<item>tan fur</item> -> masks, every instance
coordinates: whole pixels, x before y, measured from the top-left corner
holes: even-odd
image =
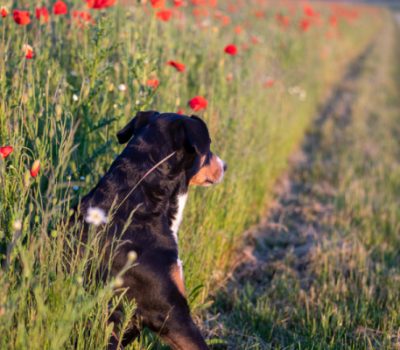
[[[211,185],[207,181],[217,182],[220,178],[223,170],[221,167],[217,157],[213,155],[209,163],[205,165],[203,165],[200,169],[191,179],[189,183],[191,185],[204,186]]]
[[[184,283],[181,272],[181,268],[180,267],[177,263],[173,265],[171,271],[171,277],[178,289],[182,294],[184,297],[186,294]]]

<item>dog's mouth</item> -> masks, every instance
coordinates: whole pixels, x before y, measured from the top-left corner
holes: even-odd
[[[204,186],[211,186],[218,183],[217,181],[209,180],[211,179],[206,179],[204,183]]]
[[[203,163],[203,165],[200,169],[196,175],[194,175],[190,181],[190,185],[197,185],[207,187],[218,184],[223,181],[224,174],[227,168],[225,163],[218,157],[213,155],[208,161]]]

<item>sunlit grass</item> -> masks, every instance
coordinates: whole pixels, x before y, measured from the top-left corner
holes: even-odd
[[[323,22],[303,34],[296,23],[301,19],[303,9],[286,3],[263,7],[265,18],[254,17],[257,2],[248,2],[231,16],[232,23],[226,27],[213,17],[198,20],[189,14],[182,20],[175,18],[169,22],[158,22],[149,6],[116,7],[92,13],[97,24],[78,26],[70,16],[52,16],[49,23],[40,25],[35,19],[27,28],[16,25],[10,16],[0,19],[0,145],[13,145],[14,151],[6,160],[0,159],[0,254],[5,266],[0,273],[0,343],[2,348],[57,349],[62,348],[101,349],[107,341],[106,318],[113,287],[92,280],[82,283],[88,265],[98,264],[98,247],[71,268],[64,265],[65,247],[74,243],[62,223],[68,215],[71,206],[96,183],[120,151],[115,134],[138,110],[153,109],[191,113],[186,101],[199,94],[208,99],[208,108],[200,114],[208,123],[213,139],[213,148],[229,165],[229,172],[223,184],[210,190],[198,189],[191,191],[180,236],[180,247],[184,265],[186,284],[192,307],[197,311],[204,307],[207,296],[223,278],[231,263],[242,232],[257,220],[268,204],[272,186],[285,168],[288,156],[297,147],[321,102],[334,82],[340,77],[344,66],[363,49],[382,24],[382,15],[367,8],[359,8],[359,18],[351,22],[341,19],[335,36],[327,38],[330,6],[318,5]],[[285,29],[274,18],[278,12],[291,14],[293,25]],[[171,59],[185,62],[187,72],[179,73],[165,63]],[[38,178],[29,177],[29,170],[35,160],[40,160],[41,168]],[[231,42],[237,45],[239,52],[235,57],[224,54],[224,47]],[[33,60],[24,59],[24,44],[30,44],[36,53]],[[80,1],[69,1],[69,8],[85,9]],[[147,81],[156,78],[161,82],[157,89],[148,86]],[[28,8],[33,12],[36,2],[27,0]],[[268,79],[274,79],[273,87],[262,86]],[[235,25],[243,26],[243,33],[235,34]],[[226,4],[221,4],[221,12],[228,13]],[[21,229],[15,229],[15,222],[21,222]]]
[[[249,279],[217,297],[215,311],[221,314],[218,320],[222,325],[224,340],[230,344],[241,344],[242,349],[392,349],[399,347],[399,294],[400,288],[399,251],[400,247],[399,234],[399,161],[398,126],[400,106],[398,99],[400,72],[398,66],[399,44],[397,40],[398,30],[392,18],[388,18],[386,25],[362,69],[361,73],[351,90],[355,97],[348,114],[338,109],[317,133],[322,138],[319,147],[314,149],[312,166],[306,165],[300,166],[291,178],[302,182],[305,190],[282,213],[282,226],[286,226],[288,231],[282,230],[282,234],[293,235],[295,241],[307,231],[315,233],[314,241],[309,248],[307,259],[298,258],[295,253],[296,243],[287,243],[285,258],[273,260],[259,271],[257,275],[264,274],[264,279]],[[300,211],[308,211],[314,219],[299,221],[299,227],[289,227],[285,216],[290,217],[293,206]],[[273,257],[274,246],[279,252],[279,244],[267,236],[272,247],[270,252]],[[306,228],[302,232],[301,223]]]

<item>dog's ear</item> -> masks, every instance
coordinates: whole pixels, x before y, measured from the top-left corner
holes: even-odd
[[[201,154],[203,155],[208,152],[210,147],[211,141],[206,123],[203,120],[196,116],[193,115],[189,118],[185,119],[184,124],[186,139],[190,146],[195,150],[197,154]]]
[[[142,112],[138,112],[134,118],[121,130],[117,133],[117,137],[120,144],[123,144],[128,142],[131,138],[137,131],[148,123],[150,118],[154,115],[158,115],[159,113],[155,111],[144,111]]]

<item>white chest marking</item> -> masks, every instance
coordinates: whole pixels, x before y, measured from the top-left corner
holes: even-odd
[[[181,224],[183,216],[183,212],[186,204],[187,198],[187,193],[185,194],[178,195],[177,202],[177,211],[174,218],[172,222],[171,228],[175,240],[177,244],[178,242],[178,236],[177,236],[180,224]]]

